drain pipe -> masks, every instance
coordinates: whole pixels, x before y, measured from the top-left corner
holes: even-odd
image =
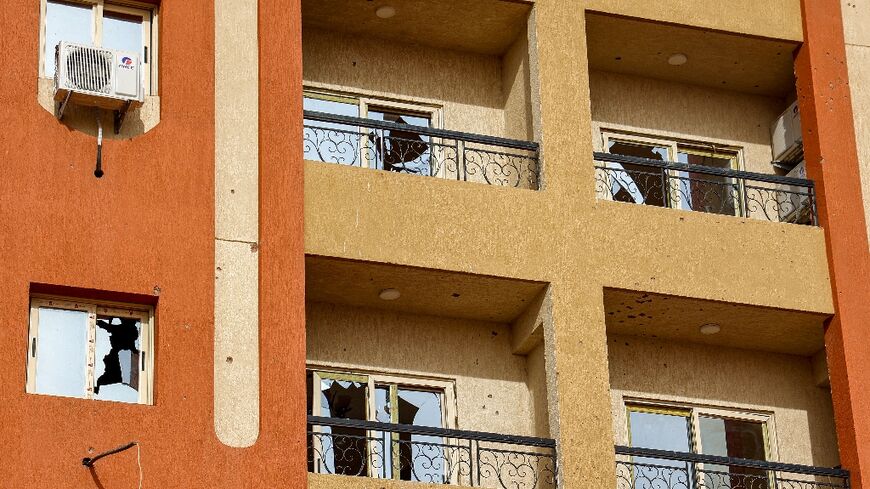
[[[97,178],[101,178],[104,174],[102,167],[102,149],[103,131],[102,127],[100,113],[98,108],[97,111],[97,129],[98,127],[97,140],[96,167],[93,175]]]

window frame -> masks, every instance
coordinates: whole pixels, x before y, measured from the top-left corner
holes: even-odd
[[[627,443],[632,447],[630,419],[631,412],[657,413],[671,415],[687,415],[689,422],[688,436],[691,453],[702,454],[702,447],[700,437],[700,416],[758,423],[762,425],[764,435],[765,453],[766,461],[778,462],[778,446],[776,434],[774,413],[768,411],[674,402],[652,399],[626,398],[623,403],[625,410]]]
[[[658,146],[668,148],[668,162],[678,162],[678,153],[683,152],[698,155],[716,157],[728,157],[731,161],[730,169],[738,171],[744,169],[744,151],[742,147],[729,144],[722,144],[709,141],[693,140],[650,133],[642,133],[601,126],[598,130],[602,152],[610,153],[610,141],[620,141],[629,144],[648,146]],[[685,172],[674,170],[668,170],[669,192],[679,195],[680,191],[680,186],[683,181],[680,174]],[[744,185],[742,181],[738,181],[738,202],[734,202],[735,216],[743,217],[743,211],[738,203],[743,201]],[[669,197],[666,201],[668,208],[687,210],[686,203],[682,201],[679,207],[672,206]],[[609,192],[598,196],[604,200],[613,200]]]
[[[406,98],[384,97],[372,92],[356,91],[350,91],[332,88],[325,85],[305,82],[303,86],[303,98],[309,98],[357,105],[359,117],[363,119],[368,119],[369,110],[375,108],[381,108],[429,118],[431,128],[440,129],[443,125],[443,105]],[[378,169],[366,145],[369,138],[365,128],[360,127],[360,141],[359,145],[361,168]],[[440,138],[429,137],[430,158],[442,161]],[[437,173],[430,176],[442,177],[446,169],[443,163]]]
[[[351,369],[337,366],[308,364],[305,371],[312,373],[312,382],[311,391],[307,393],[311,398],[311,413],[315,416],[322,416],[322,406],[320,397],[321,381],[325,379],[365,383],[366,421],[376,422],[376,398],[374,394],[377,385],[389,385],[391,404],[398,406],[397,397],[399,388],[409,388],[432,391],[440,394],[441,404],[442,426],[447,429],[455,429],[457,421],[455,410],[456,403],[455,390],[455,381],[447,379],[440,379],[403,374]],[[376,448],[372,442],[378,431],[367,430],[366,477],[382,479],[371,466]],[[401,479],[400,460],[396,452],[399,433],[392,433],[391,444],[393,466],[391,468],[392,481]],[[316,467],[322,450],[320,437],[316,436],[312,440]],[[398,410],[392,410],[390,423],[397,424]],[[311,426],[314,433],[322,433],[323,426]]]
[[[66,397],[36,392],[36,380],[37,354],[39,338],[39,309],[44,308],[88,312],[88,349],[85,361],[86,372],[84,397],[67,397],[72,399],[77,399],[116,402],[124,402],[105,399],[95,399],[94,389],[96,365],[96,322],[99,316],[105,315],[138,319],[141,325],[139,342],[140,346],[138,398],[137,402],[128,404],[153,405],[154,351],[154,308],[150,306],[106,301],[80,300],[75,298],[40,295],[33,294],[31,298],[27,347],[26,380],[25,392],[29,394],[44,395],[55,397]]]
[[[58,0],[59,3],[73,4],[91,7],[91,43],[96,47],[101,47],[104,15],[106,11],[126,15],[142,17],[143,39],[143,52],[139,53],[143,72],[144,92],[146,96],[157,95],[158,79],[157,75],[158,55],[158,22],[159,10],[158,6],[142,2],[123,0],[116,1],[108,0]],[[39,78],[52,79],[45,73],[46,53],[47,5],[50,0],[40,0],[40,20],[38,70]]]

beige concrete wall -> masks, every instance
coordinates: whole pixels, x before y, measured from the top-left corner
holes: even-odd
[[[602,143],[597,133],[600,128],[619,129],[658,136],[668,139],[699,141],[743,148],[744,170],[773,174],[770,125],[786,107],[785,101],[777,98],[745,94],[607,72],[593,71],[590,75],[590,88],[596,149],[600,150]]]
[[[250,447],[258,440],[260,427],[259,284],[259,136],[258,21],[256,0],[234,1],[221,0],[215,3],[215,216],[214,402],[215,433],[224,444],[235,447]]]
[[[841,0],[846,43],[846,51],[855,127],[862,183],[863,194],[868,236],[870,236],[870,27],[870,3],[857,1]]]
[[[505,136],[505,101],[502,92],[502,71],[500,57],[441,50],[417,45],[359,37],[307,28],[303,33],[304,82],[308,84],[317,83],[335,89],[362,93],[379,97],[409,100],[443,107],[444,127],[453,130],[497,136]]]
[[[308,303],[307,308],[307,356],[309,364],[341,366],[368,371],[436,378],[455,382],[457,428],[506,434],[534,436],[538,434],[536,420],[546,416],[546,402],[541,407],[539,398],[533,399],[533,393],[539,392],[541,379],[542,362],[535,356],[528,362],[524,356],[512,355],[510,327],[503,324],[398,313],[323,303]],[[536,413],[535,409],[543,409],[543,413]]]
[[[585,7],[596,11],[660,21],[771,38],[799,41],[803,39],[800,0],[731,0],[725,4],[718,0],[669,0],[653,2],[646,0],[585,0]]]
[[[625,398],[638,398],[691,404],[709,407],[740,409],[752,412],[772,413],[778,461],[832,467],[839,463],[830,391],[816,386],[811,358],[674,342],[627,336],[610,336],[608,340],[613,418],[617,443],[628,444]]]

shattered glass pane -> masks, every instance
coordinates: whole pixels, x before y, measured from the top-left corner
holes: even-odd
[[[139,319],[109,316],[98,316],[96,324],[96,333],[94,381],[94,399],[135,403],[139,401],[140,347],[141,324]]]
[[[376,157],[377,168],[396,172],[417,174],[427,176],[431,175],[430,158],[431,158],[430,137],[416,132],[397,129],[383,131],[381,136],[373,135],[371,139]],[[428,116],[389,110],[376,109],[368,111],[368,118],[376,120],[414,126],[430,127],[431,122]]]
[[[37,393],[60,396],[83,398],[86,393],[86,372],[88,321],[88,313],[83,311],[55,309],[40,307],[39,314],[38,336],[36,347],[36,365],[35,384]]]

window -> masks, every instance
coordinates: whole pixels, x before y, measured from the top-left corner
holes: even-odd
[[[134,305],[84,302],[69,299],[33,298],[31,301],[27,372],[27,393],[144,404],[152,403],[151,373],[153,369],[153,313],[151,307]]]
[[[696,407],[665,406],[638,403],[627,405],[629,440],[633,447],[736,458],[760,460],[770,460],[770,448],[774,445],[768,441],[770,416],[766,415]],[[721,466],[706,464],[704,469],[709,472],[717,472],[739,476],[751,475],[756,481],[768,476],[764,470],[733,466]],[[634,463],[683,467],[685,462],[637,458]],[[729,478],[723,478],[719,481],[724,484]]]
[[[610,198],[619,201],[729,215],[740,215],[740,195],[743,190],[737,180],[730,177],[699,172],[676,170],[664,170],[658,167],[638,164],[607,163],[611,169],[609,182]],[[604,146],[608,153],[667,162],[675,162],[693,166],[723,169],[738,169],[740,152],[737,148],[722,148],[715,145],[697,142],[685,142],[604,131],[602,131]]]
[[[430,176],[440,171],[434,167],[433,149],[440,145],[427,135],[412,130],[367,128],[350,124],[339,124],[310,120],[306,120],[306,141],[317,141],[317,137],[309,127],[326,127],[330,144],[306,144],[304,157],[309,160],[348,164],[397,172]],[[438,127],[440,109],[411,103],[306,90],[303,99],[304,110],[354,117],[358,117],[379,121],[430,128]]]
[[[442,428],[452,427],[453,382],[424,379],[416,379],[374,374],[365,374],[319,370],[308,370],[309,395],[308,399],[309,413],[323,417]],[[309,460],[311,472],[363,476],[404,480],[420,480],[449,482],[447,474],[442,473],[444,467],[426,464],[427,456],[419,456],[414,451],[427,450],[428,461],[438,457],[434,452],[442,449],[435,445],[444,442],[438,437],[401,433],[373,432],[358,428],[320,426],[314,428],[313,438],[308,444],[314,451]]]
[[[42,77],[52,78],[55,73],[55,48],[59,42],[64,41],[86,44],[106,48],[137,53],[143,65],[145,89],[146,94],[156,93],[156,41],[156,13],[152,7],[131,2],[115,3],[104,0],[43,0],[43,18],[41,35],[40,72]]]

